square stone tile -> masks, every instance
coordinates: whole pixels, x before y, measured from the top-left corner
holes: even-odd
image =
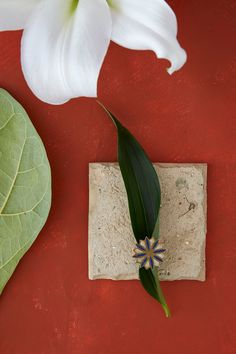
[[[162,201],[160,213],[160,239],[166,250],[164,261],[159,270],[160,280],[173,280],[188,279],[205,281],[205,249],[206,227],[206,188],[207,164],[173,164],[155,163],[154,166],[159,176],[162,193]],[[118,163],[90,163],[89,168],[89,240],[88,244],[89,254],[89,279],[108,279],[119,280],[138,279],[138,266],[132,256],[135,245],[135,239],[132,232],[125,189]]]

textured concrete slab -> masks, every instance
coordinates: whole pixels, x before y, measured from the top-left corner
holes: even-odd
[[[161,241],[166,250],[164,261],[159,270],[160,280],[173,280],[188,279],[205,281],[205,248],[206,226],[206,188],[207,164],[169,164],[157,163],[153,165],[158,173],[162,191],[162,201],[160,213],[160,229]],[[132,256],[135,243],[135,239],[132,232],[125,189],[118,164],[114,163],[91,163],[89,169],[89,279],[108,279],[119,280],[138,279],[138,266]]]

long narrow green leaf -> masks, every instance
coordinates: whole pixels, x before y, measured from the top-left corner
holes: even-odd
[[[159,181],[155,170],[147,155],[140,144],[133,136],[119,121],[116,117],[101,104],[112,120],[117,128],[118,140],[118,159],[127,194],[132,227],[137,242],[146,237],[159,237],[159,230],[157,222],[160,208],[161,194]],[[170,316],[169,310],[159,284],[158,276],[158,272],[155,270],[140,268],[139,273],[140,280],[145,290],[162,305],[167,317]]]
[[[151,163],[142,147],[132,135],[118,120],[111,112],[107,111],[107,112],[112,119],[116,126],[118,134],[118,158],[121,171],[127,193],[132,226],[135,237],[137,241],[153,234],[160,208],[160,187],[157,175]]]

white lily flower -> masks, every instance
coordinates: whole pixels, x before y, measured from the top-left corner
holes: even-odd
[[[24,29],[21,50],[21,62],[25,78],[29,86],[36,96],[43,101],[53,104],[61,104],[72,98],[81,96],[92,97],[97,97],[97,82],[100,70],[109,45],[110,40],[130,49],[153,50],[159,58],[164,58],[170,61],[172,66],[167,70],[170,74],[182,67],[186,60],[186,53],[180,46],[176,38],[177,32],[177,21],[174,13],[164,0],[0,0],[0,31]]]

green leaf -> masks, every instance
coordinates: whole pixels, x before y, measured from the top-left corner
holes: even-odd
[[[41,140],[25,111],[19,103],[15,100],[4,90],[0,88],[0,294],[14,271],[19,261],[30,247],[38,235],[44,225],[49,213],[51,202],[51,175],[50,168],[45,149]]]
[[[159,282],[158,273],[158,269],[156,266],[153,270],[149,269],[147,270],[144,268],[140,268],[139,271],[139,277],[142,284],[146,291],[160,303],[165,313],[166,317],[170,317],[171,315],[170,311],[167,304],[163,293]]]
[[[121,171],[127,193],[132,226],[135,237],[137,241],[153,234],[158,216],[160,207],[160,186],[158,178],[153,166],[142,147],[132,135],[114,116],[111,112],[107,111],[116,126],[118,134],[118,158]]]
[[[161,195],[159,180],[155,170],[147,155],[140,144],[128,130],[121,124],[117,118],[100,103],[112,120],[117,128],[118,138],[118,159],[127,194],[132,227],[137,242],[142,239],[153,236],[158,238],[159,234],[158,219],[160,207]],[[155,268],[153,270],[149,269],[140,268],[139,273],[139,277],[142,284],[146,291],[161,304],[167,317],[171,316],[167,305],[159,283],[158,274]]]

